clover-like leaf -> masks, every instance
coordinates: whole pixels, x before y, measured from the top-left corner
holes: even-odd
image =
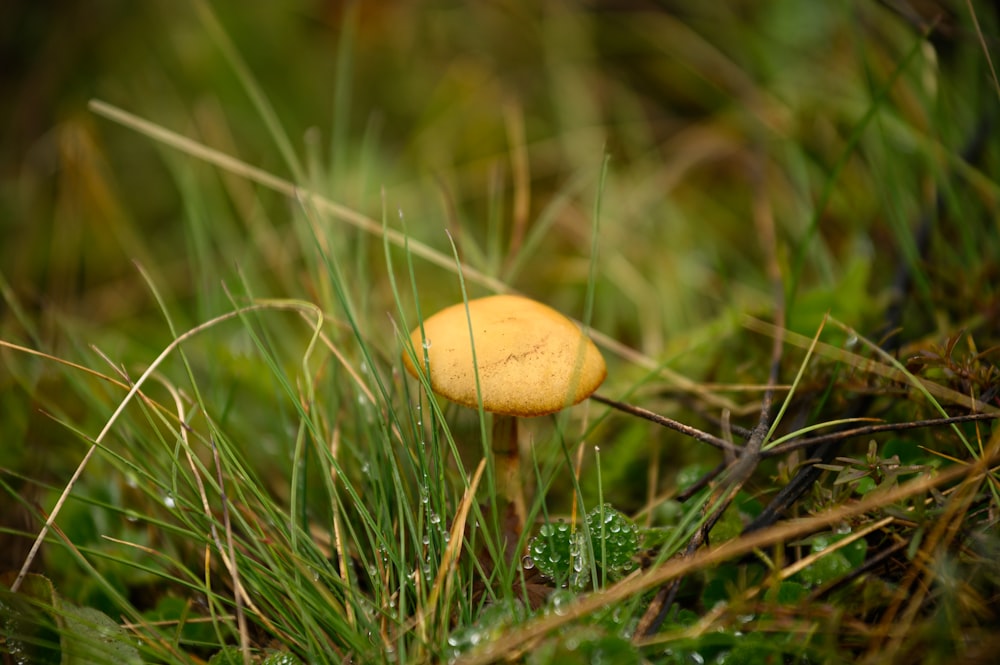
[[[586,530],[580,528],[574,529],[565,522],[543,524],[529,545],[529,557],[526,563],[536,566],[541,573],[561,584],[568,584],[570,588],[581,589],[587,586],[592,568],[591,561],[613,579],[632,567],[633,559],[639,548],[638,528],[628,518],[608,504],[593,508],[586,518]],[[589,543],[586,537],[589,533]]]

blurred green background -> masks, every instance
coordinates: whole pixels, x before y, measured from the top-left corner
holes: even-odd
[[[604,152],[612,158],[602,233],[597,328],[655,357],[681,335],[734,302],[765,307],[769,300],[752,223],[752,193],[765,187],[791,266],[803,263],[806,285],[832,285],[845,275],[883,285],[887,275],[868,275],[888,265],[920,213],[932,204],[926,179],[942,179],[950,165],[933,150],[960,150],[992,115],[996,97],[966,3],[738,2],[717,6],[644,2],[340,3],[336,2],[218,3],[212,6],[228,38],[214,32],[194,2],[6,3],[3,18],[2,264],[4,277],[47,339],[56,340],[52,313],[115,331],[140,323],[151,303],[130,262],[140,260],[184,297],[205,286],[192,273],[190,218],[178,190],[211,177],[205,168],[89,113],[86,101],[99,98],[287,177],[295,175],[225,57],[220,40],[231,39],[309,170],[309,183],[332,198],[380,220],[384,187],[389,213],[402,209],[415,236],[447,252],[443,228],[469,235],[468,261],[579,316],[579,283],[589,257],[590,209]],[[265,194],[246,196],[230,180],[227,201],[210,214],[267,216],[271,246],[282,240],[282,202]],[[547,258],[511,256],[516,229],[538,225],[547,213],[555,231],[543,238]],[[251,263],[262,240],[227,237],[215,241],[215,256]],[[995,38],[993,5],[972,3],[987,38]],[[939,239],[970,250],[975,236],[958,225]],[[917,45],[921,30],[931,30],[933,47]],[[297,293],[299,285],[286,281],[271,292]],[[830,197],[824,210],[814,209],[829,183]],[[504,275],[516,257],[529,267]],[[517,197],[515,178],[528,178]],[[526,152],[511,155],[519,140]]]

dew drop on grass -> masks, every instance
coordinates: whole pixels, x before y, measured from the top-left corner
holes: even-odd
[[[176,507],[176,502],[172,494],[166,494],[163,498],[163,502],[166,507],[172,509]]]
[[[430,339],[425,339],[422,344],[423,348],[429,350],[431,347],[431,343]]]
[[[535,565],[534,561],[530,555],[525,555],[522,559],[521,563],[524,570],[529,570],[533,569]]]
[[[456,629],[447,639],[448,645],[462,651],[477,645],[485,639],[486,635],[485,631],[481,628],[477,626],[468,626],[468,627]]]
[[[565,589],[558,589],[552,593],[549,599],[549,607],[552,612],[557,615],[564,615],[567,611],[569,606],[574,598],[575,594]]]

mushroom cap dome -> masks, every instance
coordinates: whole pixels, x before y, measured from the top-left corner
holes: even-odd
[[[468,313],[463,302],[437,312],[423,322],[423,338],[419,327],[410,334],[418,360],[424,370],[424,349],[429,360],[431,388],[438,394],[452,401],[473,408],[477,407],[476,374],[477,367],[484,409],[495,413],[523,417],[546,415],[581,401],[594,392],[606,377],[606,365],[598,349],[573,321],[548,306],[522,296],[498,295],[468,301]],[[404,353],[403,360],[408,371],[416,377],[417,373],[409,355]],[[474,364],[469,323],[476,350]]]

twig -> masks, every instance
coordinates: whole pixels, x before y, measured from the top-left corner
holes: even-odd
[[[708,444],[721,450],[731,453],[739,454],[743,448],[711,434],[648,410],[638,406],[616,400],[594,392],[589,398],[618,410],[650,421],[681,433],[694,439]]]
[[[945,418],[928,419],[899,423],[887,423],[872,425],[811,437],[789,441],[763,451],[761,456],[768,458],[784,454],[794,450],[861,436],[869,436],[878,433],[950,425],[960,423],[1000,419],[1000,414],[994,413],[977,413]]]

